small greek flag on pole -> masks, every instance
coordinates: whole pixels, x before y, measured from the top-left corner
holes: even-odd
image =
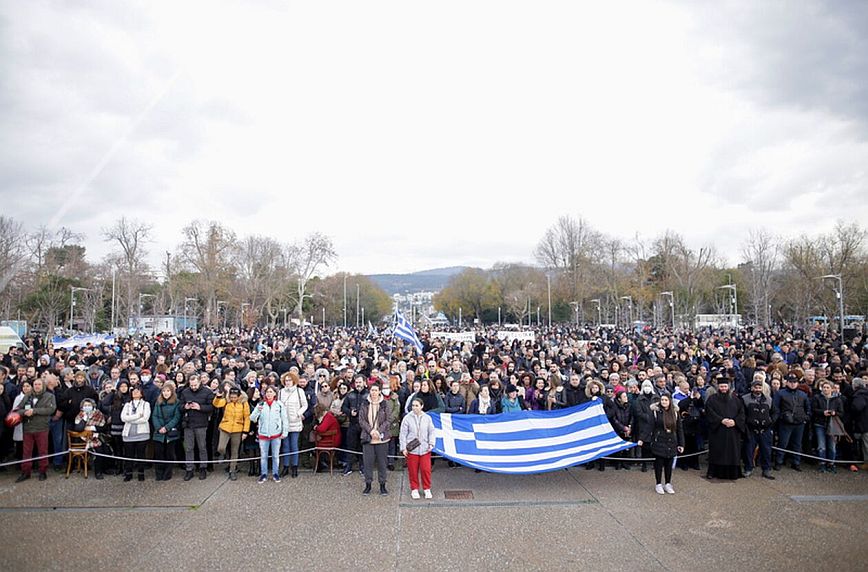
[[[413,345],[417,350],[419,354],[423,354],[423,347],[412,326],[401,313],[402,312],[396,310],[396,324],[393,332],[393,336],[403,340]]]
[[[569,409],[549,411],[525,411],[495,415],[469,415],[441,413],[430,413],[435,429],[436,442],[434,452],[467,466],[491,472],[511,474],[531,474],[552,471],[593,461],[636,445],[620,439],[611,426],[604,411],[602,401],[595,400]]]

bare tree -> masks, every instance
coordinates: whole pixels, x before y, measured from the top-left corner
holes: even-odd
[[[281,246],[271,238],[253,235],[247,237],[238,243],[233,254],[233,262],[236,269],[236,276],[244,301],[250,303],[252,310],[257,316],[264,309],[274,324],[278,314],[277,309],[272,307],[287,280],[287,271]]]
[[[301,241],[287,247],[286,254],[289,265],[297,280],[296,316],[303,321],[303,302],[308,281],[323,267],[329,266],[337,257],[331,239],[324,235],[314,232]]]
[[[575,219],[569,216],[562,216],[546,232],[535,249],[535,256],[539,263],[547,268],[561,270],[569,276],[572,287],[571,296],[575,299],[581,300],[586,293],[592,264],[599,259],[601,248],[601,235],[591,227],[583,218]]]
[[[120,258],[122,271],[121,278],[126,284],[126,300],[127,318],[124,323],[128,323],[133,314],[138,302],[134,297],[138,295],[138,291],[142,280],[142,274],[148,269],[145,260],[147,253],[145,246],[150,240],[152,226],[143,222],[122,217],[111,226],[102,230],[102,236],[106,242],[115,242],[120,248]]]
[[[25,257],[25,234],[22,225],[10,217],[0,215],[0,293],[4,292],[9,283],[17,274]]]
[[[226,274],[231,263],[231,257],[236,241],[234,232],[213,221],[204,221],[198,220],[192,222],[182,230],[184,239],[180,247],[181,254],[180,258],[198,272],[202,290],[206,301],[205,316],[205,325],[212,325],[216,319],[217,313],[217,293],[221,280]]]
[[[742,256],[745,264],[746,274],[750,284],[750,305],[754,317],[757,322],[767,327],[771,325],[771,301],[775,283],[773,277],[778,268],[779,245],[777,239],[765,229],[751,229],[742,248]]]

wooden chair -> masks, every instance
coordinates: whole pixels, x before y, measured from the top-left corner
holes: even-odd
[[[88,478],[88,470],[89,452],[87,447],[89,442],[92,437],[92,431],[80,431],[82,432],[67,431],[69,453],[68,454],[68,464],[65,478],[69,478],[71,472],[75,464],[84,474],[84,478]]]
[[[315,447],[315,468],[318,469],[320,465],[320,457],[322,453],[328,455],[329,463],[329,467],[330,475],[334,474],[333,473],[334,460],[336,451],[334,448],[323,448]]]

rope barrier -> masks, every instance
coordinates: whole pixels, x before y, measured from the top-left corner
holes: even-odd
[[[110,455],[89,449],[89,454],[94,456],[121,461],[156,463],[165,464],[187,464],[187,460],[175,460],[139,459],[116,455]],[[773,450],[828,463],[847,465],[859,465],[867,462],[858,460],[828,460],[821,457],[772,446]],[[64,451],[35,457],[24,460],[18,460],[0,463],[0,467],[7,467],[68,454],[70,449]],[[607,456],[596,459],[610,461],[635,463],[640,462],[654,462],[654,458],[644,458],[612,457]],[[194,461],[195,465],[214,464],[228,464],[232,459],[226,458],[212,460]],[[318,450],[312,447],[295,452],[278,454],[278,458],[308,453]],[[361,456],[362,452],[338,448],[319,448],[323,451],[334,451]],[[678,460],[708,454],[708,448],[703,451],[677,456]],[[259,456],[252,457],[238,457],[235,462],[244,462],[258,460]],[[388,459],[403,459],[404,455],[388,455]],[[440,455],[432,454],[432,458],[449,459]]]
[[[54,457],[56,456],[63,455],[69,453],[69,448],[66,451],[60,452],[44,455],[37,457],[33,457],[29,459],[25,460],[17,460],[9,462],[0,463],[0,467],[5,467],[20,464],[27,462],[31,462]]]
[[[771,449],[781,452],[790,453],[790,454],[817,460],[828,463],[857,465],[862,464],[868,462],[868,461],[840,460],[830,460],[816,456],[811,455],[804,453],[783,449],[778,447],[772,446]]]

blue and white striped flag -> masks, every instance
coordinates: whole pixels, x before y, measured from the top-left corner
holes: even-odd
[[[435,452],[464,465],[490,472],[512,474],[532,474],[558,470],[566,467],[587,463],[634,446],[618,437],[608,420],[601,401],[595,400],[572,408],[552,411],[526,411],[493,415],[467,415],[440,413],[431,413],[436,435]]]
[[[400,311],[396,311],[396,324],[392,335],[401,339],[414,345],[420,355],[423,353],[423,347],[411,324],[403,316]]]

